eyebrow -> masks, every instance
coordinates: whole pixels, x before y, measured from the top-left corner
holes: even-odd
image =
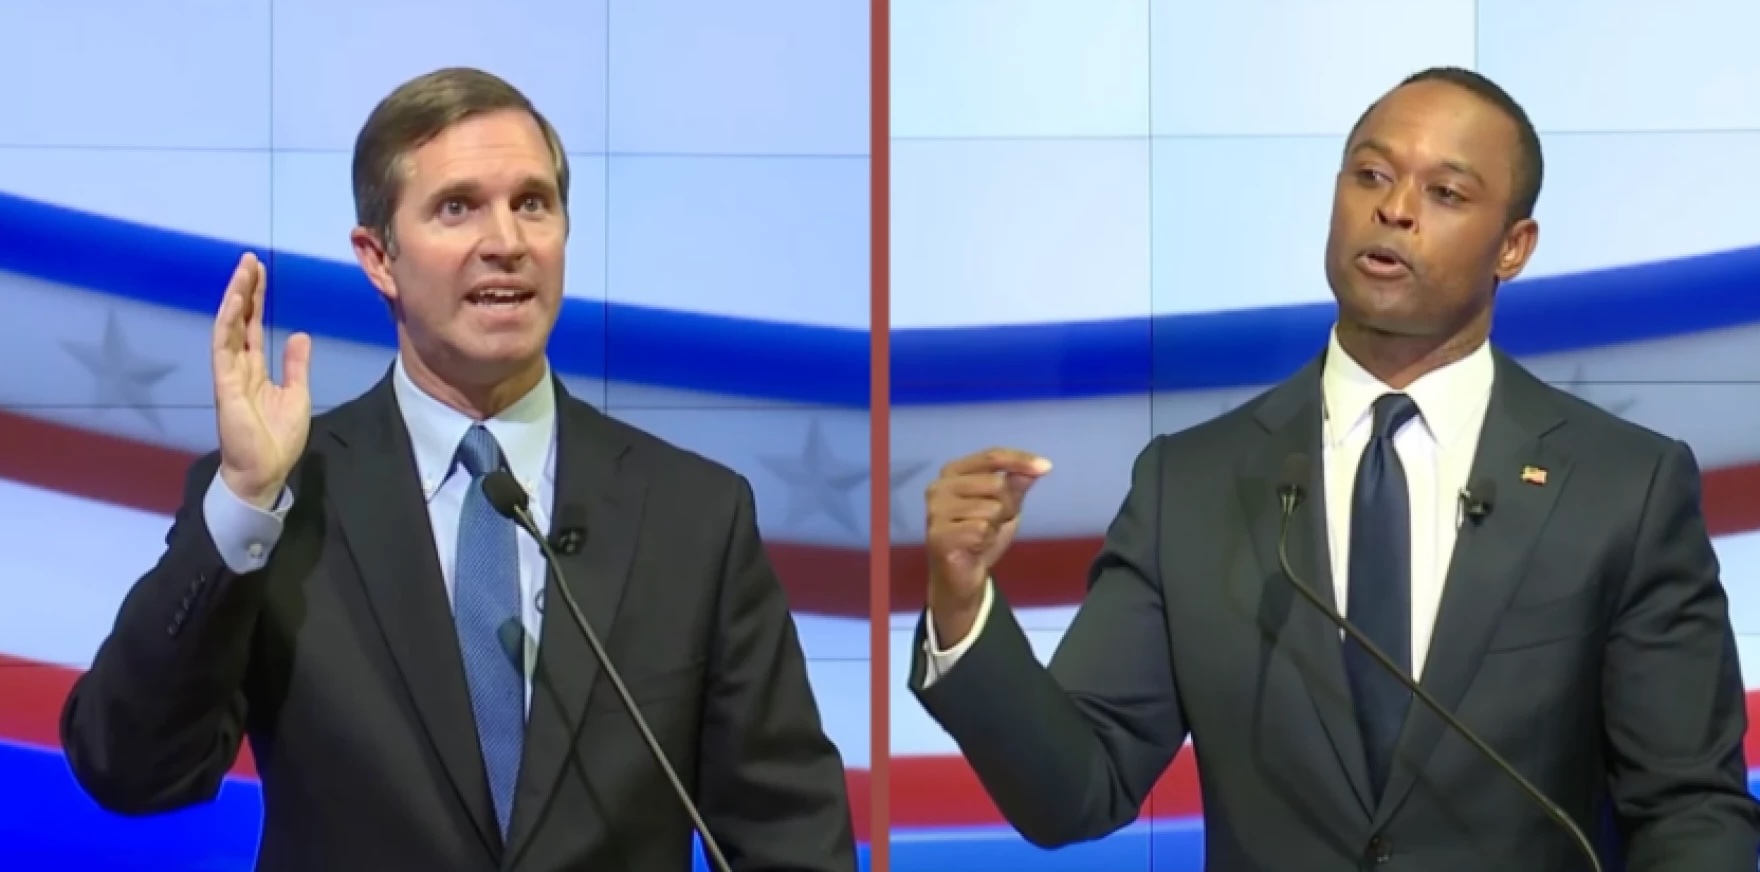
[[[1443,167],[1457,174],[1467,176],[1481,185],[1485,184],[1483,176],[1470,165],[1463,161],[1456,159],[1446,159],[1441,162]],[[1352,153],[1365,150],[1372,151],[1392,160],[1392,151],[1386,144],[1374,139],[1366,139],[1355,145],[1352,149]]]
[[[426,200],[430,204],[438,204],[454,198],[475,198],[481,195],[482,186],[474,180],[458,180],[445,184],[438,189]],[[537,193],[553,198],[557,197],[559,192],[555,182],[542,176],[528,176],[520,181],[514,190],[524,193]]]

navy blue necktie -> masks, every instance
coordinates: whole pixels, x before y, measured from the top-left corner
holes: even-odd
[[[1393,444],[1394,435],[1419,412],[1413,400],[1405,394],[1386,394],[1374,403],[1372,433],[1358,467],[1352,500],[1349,553],[1347,617],[1408,674],[1411,670],[1410,503],[1406,476]],[[1374,794],[1380,796],[1389,774],[1393,753],[1410,701],[1410,692],[1376,662],[1361,646],[1346,637],[1344,655]]]
[[[523,665],[509,658],[502,642],[504,626],[520,620],[520,590],[516,531],[513,523],[496,512],[482,492],[482,479],[501,466],[501,453],[493,435],[480,425],[474,425],[463,438],[456,457],[472,477],[460,517],[455,570],[455,619],[484,766],[502,835],[507,834],[523,748],[525,712]]]

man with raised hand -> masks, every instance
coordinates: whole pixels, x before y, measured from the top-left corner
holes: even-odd
[[[557,132],[514,87],[482,71],[446,68],[400,85],[369,116],[354,150],[355,254],[397,324],[398,354],[383,378],[365,394],[313,419],[307,337],[288,340],[282,384],[269,380],[264,352],[265,267],[247,253],[233,274],[214,326],[214,376],[220,449],[195,462],[163,556],[129,591],[112,631],[66,702],[61,733],[75,777],[104,808],[133,815],[172,811],[212,800],[247,738],[262,781],[265,815],[257,868],[266,872],[325,870],[625,870],[687,872],[693,823],[558,595],[539,546],[490,505],[481,482],[504,469],[528,492],[537,522],[577,537],[578,548],[559,546],[559,568],[734,871],[854,872],[855,856],[844,768],[820,721],[786,599],[759,540],[750,485],[737,473],[614,420],[567,394],[544,355],[562,303],[569,163]]]

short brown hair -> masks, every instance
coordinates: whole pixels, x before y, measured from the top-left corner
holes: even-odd
[[[353,152],[352,179],[357,224],[377,233],[389,251],[395,251],[392,223],[405,179],[404,157],[444,131],[474,115],[513,109],[529,113],[539,126],[551,154],[565,216],[569,185],[568,159],[558,133],[522,92],[501,78],[474,68],[452,67],[433,71],[405,82],[378,103],[359,132]]]

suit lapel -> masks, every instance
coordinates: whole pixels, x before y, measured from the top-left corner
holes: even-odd
[[[1455,713],[1478,668],[1484,649],[1522,579],[1524,567],[1538,542],[1571,469],[1570,460],[1549,448],[1542,438],[1565,421],[1549,396],[1550,390],[1498,351],[1494,387],[1468,482],[1495,481],[1496,501],[1482,521],[1464,521],[1458,536],[1420,685],[1446,709]],[[1414,699],[1386,791],[1377,814],[1377,827],[1391,816],[1408,794],[1416,776],[1447,726]],[[1543,485],[1522,480],[1525,466],[1546,471]]]
[[[642,517],[646,480],[629,454],[630,445],[624,433],[595,409],[568,396],[558,380],[558,452],[551,535],[577,520],[585,529],[584,542],[574,554],[558,554],[559,569],[583,615],[602,644],[613,649],[614,620],[629,577]],[[516,859],[537,828],[576,743],[583,716],[603,668],[577,626],[553,574],[547,580],[538,659],[522,769],[509,840],[509,862]]]
[[[1286,457],[1300,452],[1310,459],[1305,494],[1290,519],[1286,547],[1290,569],[1327,603],[1335,601],[1327,534],[1322,445],[1321,359],[1317,359],[1267,396],[1255,416],[1267,432],[1259,452],[1249,452],[1237,477],[1261,572],[1259,619],[1263,630],[1276,642],[1288,646],[1287,656],[1301,675],[1311,703],[1353,791],[1365,814],[1372,808],[1360,731],[1355,721],[1337,628],[1292,588],[1281,567],[1278,546],[1282,517],[1278,488]]]
[[[347,410],[340,410],[330,431],[337,449],[329,453],[338,468],[326,481],[335,499],[331,501],[373,616],[396,665],[420,722],[480,836],[492,846],[501,842],[494,819],[452,615],[408,435],[388,376]]]

